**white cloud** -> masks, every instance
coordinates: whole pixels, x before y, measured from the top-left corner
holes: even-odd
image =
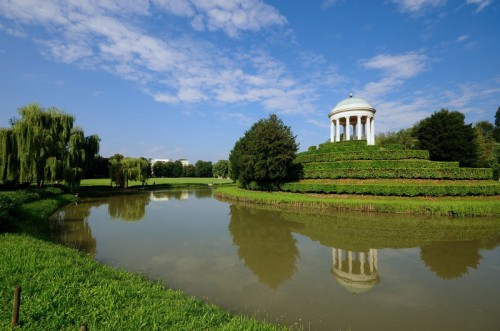
[[[415,13],[413,14],[419,13],[425,10],[430,8],[442,6],[447,0],[392,0],[392,2],[396,4],[402,12]]]
[[[153,19],[149,12],[152,7],[161,8],[169,13],[190,18],[200,17],[200,28],[211,30],[222,30],[231,36],[236,36],[239,31],[256,31],[272,25],[283,25],[287,21],[275,9],[259,0],[224,0],[208,1],[200,0],[178,1],[161,0],[141,1],[111,1],[48,0],[41,2],[34,0],[15,1],[3,0],[0,4],[0,15],[8,19],[8,24],[20,31],[27,31],[26,36],[30,36],[40,47],[43,54],[50,59],[94,70],[103,70],[139,84],[144,91],[158,102],[171,103],[195,103],[212,101],[225,103],[254,102],[260,103],[267,110],[288,113],[302,113],[312,110],[310,91],[297,82],[284,65],[264,52],[245,49],[221,49],[201,39],[160,35],[146,28]]]
[[[287,23],[286,18],[280,14],[275,8],[266,4],[261,0],[215,0],[211,1],[201,0],[187,0],[183,1],[175,0],[154,0],[155,5],[175,15],[191,18],[191,25],[197,30],[208,30],[212,31],[221,30],[231,37],[236,37],[239,31],[258,31],[263,28],[275,25],[281,26]]]
[[[427,65],[427,57],[421,53],[415,52],[410,52],[403,54],[396,55],[386,54],[381,54],[374,57],[360,62],[363,67],[369,69],[376,69],[382,71],[382,78],[378,81],[367,83],[359,94],[368,99],[377,99],[399,87],[407,80],[419,74],[425,70]]]
[[[326,9],[342,3],[346,0],[323,0],[321,7],[322,9]]]
[[[476,13],[480,12],[485,8],[492,3],[492,0],[466,0],[467,4],[470,4],[477,5]]]

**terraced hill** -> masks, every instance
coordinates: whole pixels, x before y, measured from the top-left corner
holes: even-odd
[[[298,155],[296,161],[303,165],[303,180],[284,184],[281,190],[293,192],[367,194],[409,196],[456,196],[479,195],[500,195],[500,184],[492,179],[493,173],[491,168],[461,168],[458,162],[444,162],[430,161],[428,151],[422,150],[406,150],[402,146],[396,145],[382,147],[365,145],[367,141],[359,140],[322,144]]]

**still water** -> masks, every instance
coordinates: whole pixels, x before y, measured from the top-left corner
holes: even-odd
[[[177,190],[82,200],[76,205],[68,206],[54,215],[63,241],[75,245],[104,263],[163,279],[168,287],[181,290],[202,300],[216,304],[228,310],[287,325],[295,325],[309,330],[500,330],[500,220],[483,218],[454,220],[391,215],[344,213],[331,211],[283,210],[217,201],[210,190]]]

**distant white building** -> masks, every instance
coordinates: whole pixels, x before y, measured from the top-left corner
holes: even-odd
[[[153,165],[157,162],[170,162],[170,159],[151,159],[150,164]]]

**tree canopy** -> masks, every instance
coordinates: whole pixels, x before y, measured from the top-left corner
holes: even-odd
[[[220,160],[214,164],[212,170],[214,178],[215,177],[224,178],[228,177],[229,171],[229,161],[227,160]]]
[[[415,134],[419,141],[419,149],[429,150],[431,160],[438,161],[459,161],[461,166],[474,166],[477,158],[476,137],[471,124],[465,124],[464,120],[465,118],[464,114],[456,111],[449,111],[446,108],[434,113],[429,117],[424,119],[415,125],[414,130]]]
[[[298,176],[297,167],[293,162],[296,156],[298,149],[298,145],[290,128],[283,123],[275,114],[271,114],[268,119],[261,119],[250,128],[235,144],[230,153],[229,159],[230,165],[230,177],[234,180],[239,182],[242,187],[252,189],[279,189],[280,184],[286,181],[292,180]]]
[[[85,138],[82,128],[73,127],[75,118],[53,107],[46,110],[42,108],[35,102],[17,110],[21,118],[11,120],[12,128],[0,130],[0,175],[2,180],[15,181],[22,183],[36,182],[38,187],[42,186],[45,181],[65,180],[70,187],[78,186],[86,168],[91,165],[92,160],[99,150],[99,137],[95,135]]]

